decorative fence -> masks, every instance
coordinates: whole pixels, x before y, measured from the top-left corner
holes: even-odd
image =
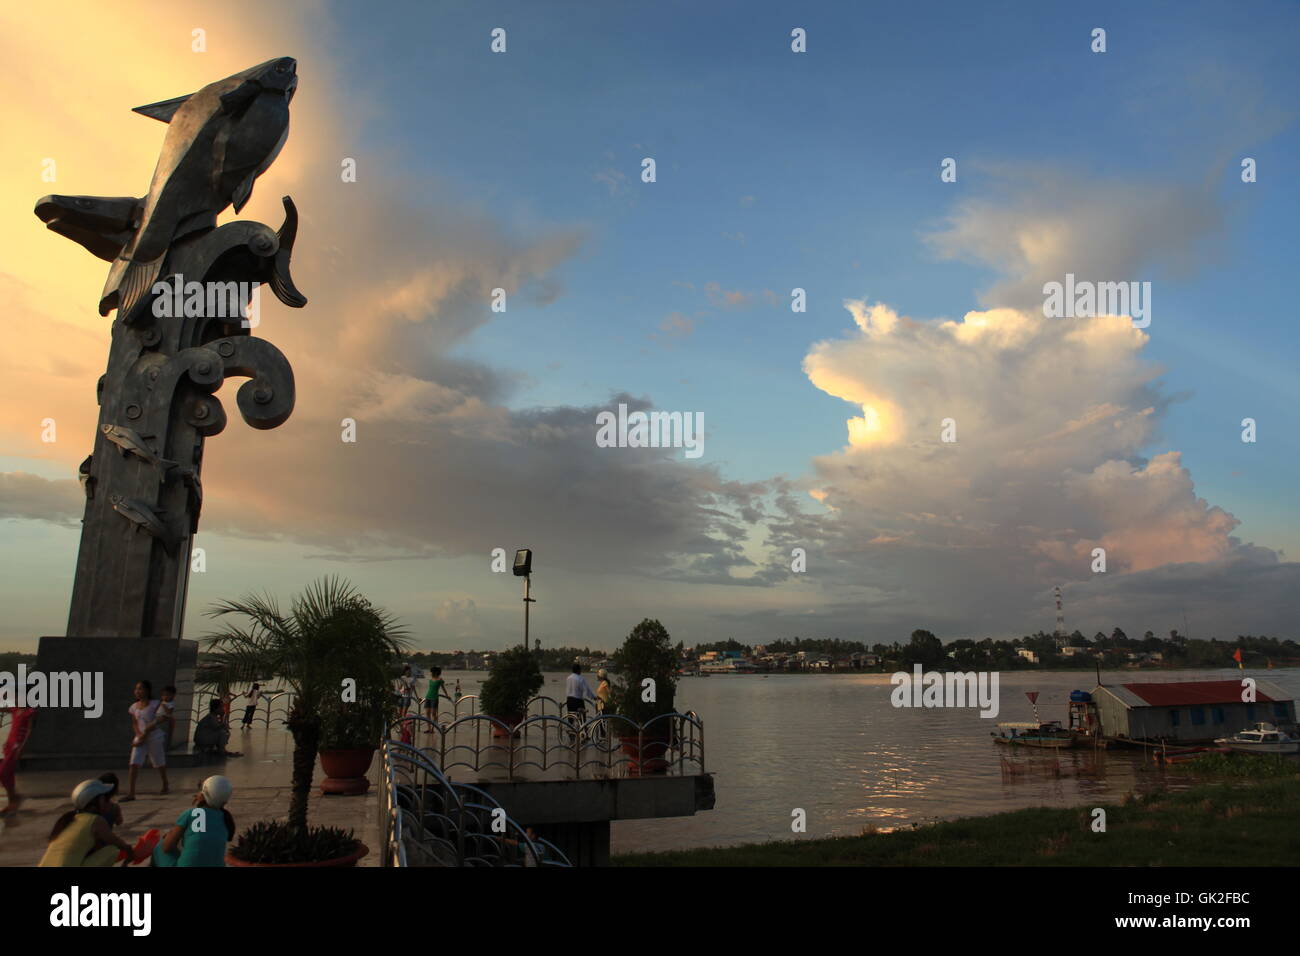
[[[416,714],[402,715],[390,724],[389,734],[417,751],[446,775],[459,770],[481,777],[501,777],[508,781],[524,779],[590,779],[658,774],[692,775],[705,773],[703,724],[694,712],[665,714],[641,724],[619,714],[598,715],[588,719],[561,713],[562,705],[550,697],[535,697],[529,702],[528,717],[513,726],[495,717],[476,713],[441,723]]]
[[[557,847],[516,823],[490,795],[473,786],[452,783],[421,751],[397,741],[387,740],[381,743],[380,823],[384,838],[383,866],[570,866],[569,861]]]
[[[266,691],[262,694],[250,723],[255,726],[260,725],[264,727],[283,726],[291,709],[294,695],[287,691]],[[210,701],[221,697],[221,690],[213,685],[196,685],[191,706],[192,726],[207,715]],[[236,694],[230,705],[230,725],[242,724],[247,695],[247,691]]]

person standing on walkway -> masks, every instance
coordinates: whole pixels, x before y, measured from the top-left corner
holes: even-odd
[[[439,697],[449,697],[445,689],[445,682],[441,677],[441,667],[431,667],[431,676],[426,687],[424,703],[425,716],[434,723],[438,723]],[[431,725],[426,732],[430,734],[434,733],[434,729]]]
[[[397,693],[400,699],[399,704],[401,715],[405,716],[408,712],[416,695],[416,685],[410,665],[405,665],[396,684]]]
[[[230,723],[230,713],[233,702],[236,698],[236,695],[232,693],[227,685],[223,685],[221,689],[220,699],[222,707],[222,720],[228,727]]]
[[[16,707],[5,708],[11,715],[10,730],[0,758],[0,786],[4,789],[8,802],[0,815],[5,815],[16,811],[23,799],[16,790],[16,773],[22,751],[30,734],[31,723],[36,708],[26,707]]]
[[[246,729],[251,726],[256,709],[262,695],[259,683],[253,683],[252,687],[248,693],[248,703],[245,708],[243,718],[241,725],[241,729]]]
[[[160,700],[152,699],[152,685],[147,679],[136,683],[134,691],[136,699],[129,709],[133,735],[128,776],[128,794],[120,802],[136,800],[136,787],[139,770],[147,756],[152,766],[159,771],[162,785],[160,793],[167,794],[169,790],[165,756],[166,731],[159,725]]]
[[[576,713],[585,716],[585,703],[588,699],[593,702],[597,700],[586,680],[582,675],[582,669],[581,664],[575,662],[572,666],[572,671],[566,680],[566,709],[571,714]]]
[[[612,688],[606,669],[602,668],[597,671],[598,684],[596,689],[597,713],[602,714],[608,712],[612,696]]]

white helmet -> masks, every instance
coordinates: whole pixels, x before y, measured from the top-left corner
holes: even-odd
[[[597,677],[602,680],[607,677],[607,673],[604,668],[600,668],[597,672]]]
[[[79,783],[72,793],[72,800],[77,810],[84,810],[95,800],[101,796],[109,794],[113,791],[113,786],[97,779],[91,779]]]
[[[227,777],[220,775],[214,775],[204,780],[201,789],[206,805],[214,809],[222,809],[230,798],[233,792],[233,785]]]

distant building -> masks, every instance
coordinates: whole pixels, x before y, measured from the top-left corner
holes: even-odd
[[[1037,653],[1032,650],[1024,648],[1017,649],[1017,654],[1026,660],[1031,663],[1038,663],[1039,659]]]
[[[1085,655],[1089,653],[1089,649],[1084,647],[1070,646],[1064,646],[1059,649],[1061,656],[1071,657],[1083,654]]]
[[[1205,742],[1251,728],[1259,721],[1281,725],[1294,725],[1296,719],[1295,702],[1288,693],[1272,681],[1256,680],[1255,703],[1241,701],[1243,687],[1239,680],[1153,683],[1132,683],[1099,686],[1091,693],[1104,736],[1150,741],[1166,740],[1186,742]]]

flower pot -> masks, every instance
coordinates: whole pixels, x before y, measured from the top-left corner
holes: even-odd
[[[669,765],[666,755],[669,745],[669,737],[665,734],[645,734],[638,737],[638,735],[620,736],[621,750],[628,758],[628,776],[640,776],[666,773]]]
[[[508,726],[511,730],[507,731],[496,723],[491,724],[492,730],[492,735],[494,738],[503,739],[510,737],[517,739],[519,737],[518,726],[524,719],[523,714],[517,714],[506,716],[490,715],[496,720]]]
[[[363,795],[369,788],[368,772],[373,758],[374,748],[357,748],[341,750],[322,750],[319,755],[322,769],[326,776],[321,785],[321,793],[328,795]]]
[[[228,851],[225,857],[226,866],[279,868],[292,867],[307,867],[311,868],[328,867],[355,867],[359,860],[368,854],[368,847],[360,841],[356,841],[354,850],[350,853],[330,860],[313,862],[277,864],[253,863],[237,859]]]

